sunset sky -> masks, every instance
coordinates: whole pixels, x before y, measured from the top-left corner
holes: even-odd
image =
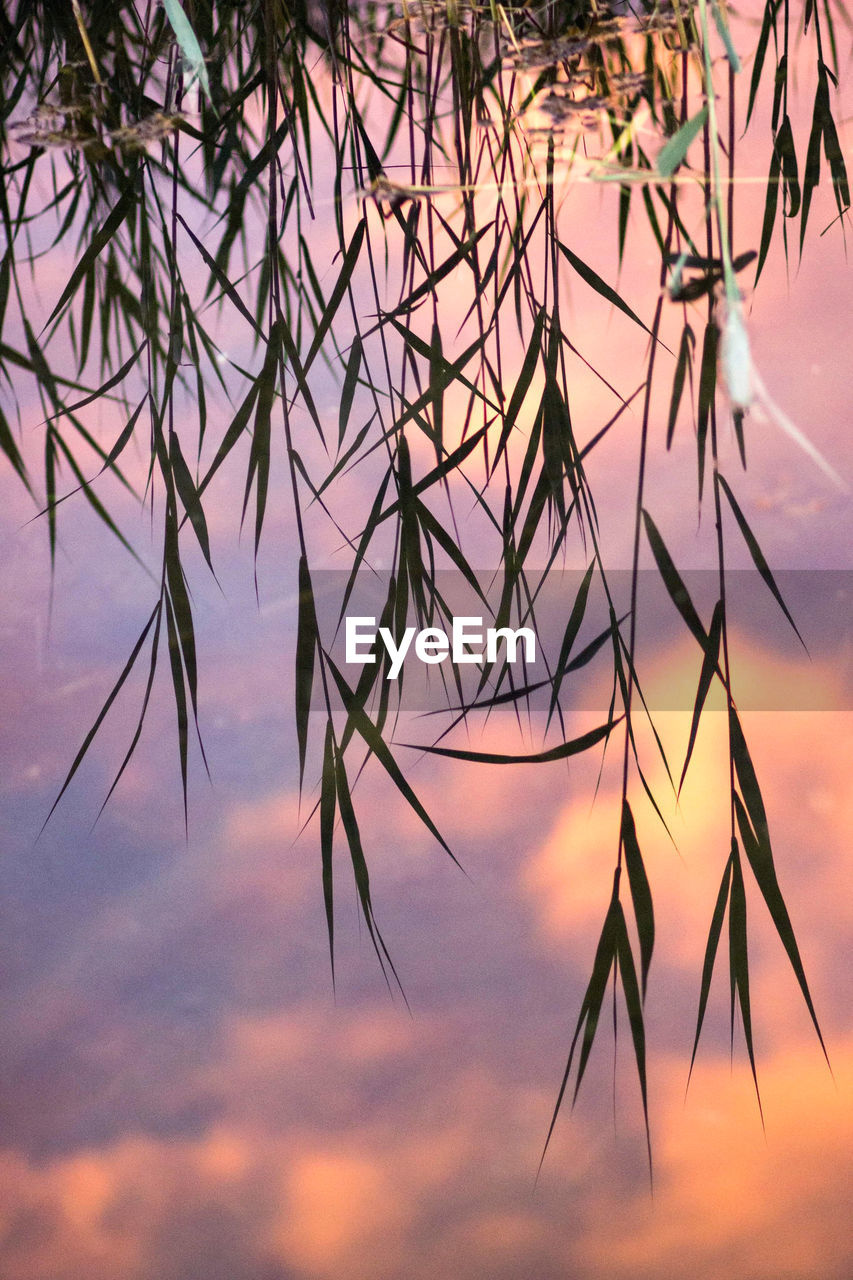
[[[489,1280],[720,1280],[848,1280],[853,1271],[853,903],[850,850],[853,833],[853,504],[771,423],[747,419],[749,472],[735,472],[733,441],[725,443],[739,498],[774,569],[801,570],[803,651],[780,614],[735,618],[735,689],[779,708],[743,713],[768,812],[777,863],[826,1042],[830,1071],[760,894],[749,892],[751,989],[763,1126],[739,1024],[730,1049],[727,959],[723,942],[698,1060],[686,1090],[706,936],[728,849],[726,717],[708,711],[679,804],[650,739],[642,744],[650,781],[674,836],[671,842],[637,786],[631,795],[656,906],[657,938],[646,1009],[654,1185],[650,1188],[641,1102],[623,1008],[615,1047],[608,1003],[575,1110],[564,1106],[538,1179],[537,1171],[610,892],[621,806],[619,760],[593,752],[563,764],[501,768],[395,753],[465,871],[453,865],[378,767],[367,767],[355,791],[379,925],[406,993],[387,989],[362,922],[343,838],[337,847],[336,989],[332,991],[316,820],[299,833],[315,802],[319,757],[312,753],[301,807],[292,711],[296,583],[293,522],[280,465],[254,587],[251,533],[237,539],[244,473],[223,474],[212,487],[208,517],[221,591],[189,549],[200,650],[201,722],[212,782],[191,752],[188,836],[184,830],[174,711],[165,658],[139,748],[102,816],[94,822],[133,732],[144,681],[132,682],[46,829],[38,834],[70,765],[151,609],[157,588],[80,505],[64,504],[53,590],[45,528],[15,476],[0,476],[0,834],[0,953],[0,1272],[5,1280]],[[755,361],[774,398],[852,486],[850,274],[841,233],[816,234],[832,215],[831,195],[819,205],[801,268],[776,245],[747,314]],[[685,566],[707,565],[710,511],[697,528],[694,438],[685,420],[666,459],[661,424],[647,502]],[[701,657],[694,642],[663,621],[644,667],[651,702],[665,707],[672,687],[687,689],[682,710],[659,710],[655,723],[680,773]],[[637,419],[627,417],[596,458],[602,513],[613,512],[613,567],[629,566]],[[600,271],[616,282],[613,221],[601,190],[585,185],[565,195]],[[623,324],[572,281],[566,307],[593,355]],[[763,188],[746,184],[738,197],[738,248],[753,247],[760,234]],[[116,496],[124,531],[155,565],[148,511]],[[755,151],[743,143],[742,172],[764,174],[769,153],[768,103],[760,100]],[[494,715],[481,742],[494,752],[523,750],[513,714]],[[37,289],[49,306],[70,269],[58,256],[38,268]],[[601,425],[601,390],[578,379],[578,422]],[[316,522],[317,567],[341,568],[339,537]],[[607,691],[569,715],[570,735],[600,724]],[[22,403],[24,449],[38,467],[39,405]],[[395,728],[396,743],[430,742],[432,724],[412,714]],[[642,378],[643,337],[624,336],[633,363],[619,387],[629,393]],[[635,304],[647,283],[641,253],[618,282]],[[330,379],[317,406],[335,419],[337,390]],[[366,491],[350,476],[343,491],[354,510]],[[801,681],[807,710],[784,709]],[[316,233],[337,244],[330,210]],[[659,396],[666,406],[672,370],[666,365]],[[148,460],[140,453],[129,469],[140,480]],[[96,419],[108,440],[116,424]]]

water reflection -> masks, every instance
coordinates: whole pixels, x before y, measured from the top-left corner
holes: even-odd
[[[849,965],[853,739],[841,671],[820,649],[808,676],[826,711],[751,714],[747,730],[765,790],[780,868],[833,1062],[833,1086],[777,938],[759,923],[750,957],[766,1138],[745,1064],[729,1065],[727,991],[715,984],[707,1032],[686,1104],[683,1096],[705,935],[726,851],[727,756],[721,716],[704,723],[680,807],[667,805],[677,850],[647,813],[639,819],[658,906],[658,947],[649,999],[655,1197],[649,1196],[640,1108],[626,1035],[599,1039],[574,1116],[563,1116],[537,1187],[535,1172],[607,898],[621,791],[608,766],[592,807],[598,761],[514,771],[421,761],[411,776],[469,874],[461,876],[379,774],[368,770],[358,787],[379,918],[412,1010],[386,992],[342,871],[336,994],[332,996],[315,835],[294,840],[300,824],[291,718],[292,566],[263,563],[264,609],[255,610],[247,548],[218,560],[226,600],[201,585],[198,599],[206,741],[215,787],[195,775],[189,841],[183,840],[169,691],[155,699],[147,732],[111,806],[89,829],[133,726],[130,718],[112,723],[56,821],[33,843],[69,761],[129,644],[146,591],[73,515],[64,527],[52,628],[46,627],[47,563],[16,484],[3,487],[4,598],[2,935],[2,1272],[10,1280],[335,1279],[516,1280],[523,1276],[657,1280],[674,1275],[847,1280],[853,1261],[846,1192],[853,1174],[853,1035]],[[810,425],[840,469],[850,472],[846,368],[831,356],[844,306],[836,246],[824,243],[786,297],[783,276],[765,280],[751,316],[758,362],[800,422],[822,401]],[[784,447],[753,430],[743,499],[766,513],[764,548],[774,565],[849,565],[848,506]],[[768,668],[779,682],[798,669],[780,630],[747,638],[739,679],[750,688]],[[602,453],[610,504],[619,509],[636,458],[609,441]],[[689,558],[696,517],[691,500],[670,505],[671,525]],[[213,533],[228,538],[241,494],[223,482]],[[695,677],[695,654],[667,640],[658,662],[669,681],[682,664]],[[679,760],[690,716],[664,711],[660,731]],[[491,749],[517,749],[517,725],[505,714],[488,728]],[[292,534],[284,502],[269,529],[278,547]],[[693,441],[677,439],[675,447],[693,484]],[[578,384],[579,413],[601,395],[600,386]],[[607,344],[606,323],[597,314],[587,337]],[[758,201],[742,208],[748,232],[760,222]],[[593,215],[601,196],[585,189],[578,207]],[[659,796],[668,793],[661,765],[650,776]],[[649,501],[667,502],[673,472]],[[424,731],[408,720],[398,737]]]

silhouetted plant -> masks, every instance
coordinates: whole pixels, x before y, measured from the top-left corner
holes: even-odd
[[[185,812],[191,735],[203,754],[188,539],[215,570],[205,506],[212,477],[248,450],[241,518],[252,526],[256,559],[263,539],[274,457],[283,440],[296,540],[292,570],[300,594],[293,674],[299,782],[316,772],[320,863],[334,976],[333,848],[342,842],[379,963],[396,977],[374,911],[354,787],[366,759],[374,758],[445,851],[452,852],[413,789],[390,733],[399,706],[380,659],[352,686],[334,660],[312,581],[317,520],[331,520],[350,552],[343,615],[358,574],[380,556],[390,566],[381,621],[398,640],[412,618],[422,627],[449,614],[439,583],[442,565],[459,573],[500,627],[533,619],[544,576],[567,556],[585,565],[549,675],[548,738],[539,749],[507,756],[432,741],[419,749],[464,761],[548,763],[620,743],[621,817],[615,833],[613,886],[553,1118],[573,1077],[577,1096],[609,986],[622,989],[646,1113],[645,995],[656,936],[651,892],[633,820],[639,786],[657,810],[634,733],[643,692],[636,664],[641,551],[646,543],[675,609],[700,648],[697,691],[686,759],[671,780],[683,784],[709,689],[720,682],[728,705],[730,839],[701,975],[694,1059],[726,918],[733,1018],[737,1007],[754,1076],[744,879],[754,877],[821,1035],[773,858],[765,808],[736,705],[727,603],[725,508],[769,589],[788,611],[720,460],[718,426],[727,403],[745,466],[744,416],[761,390],[750,357],[740,282],[753,263],[760,276],[775,236],[798,223],[801,253],[825,154],[840,220],[850,205],[847,173],[831,108],[838,69],[832,6],[807,0],[797,19],[816,49],[813,121],[804,162],[798,161],[789,108],[790,5],[768,0],[746,90],[747,122],[765,78],[773,84],[771,155],[760,244],[735,245],[736,93],[741,65],[723,8],[712,0],[648,4],[317,3],[37,3],[21,0],[0,19],[5,154],[2,211],[7,244],[0,266],[1,449],[44,515],[51,559],[65,499],[84,500],[126,553],[142,558],[110,510],[111,484],[133,489],[124,467],[133,440],[149,460],[143,500],[160,530],[153,605],[132,651],[69,769],[58,802],[135,667],[148,668],[137,724],[110,794],[139,742],[159,664],[166,660],[175,703]],[[652,428],[667,440],[693,414],[699,500],[712,502],[719,571],[717,604],[703,621],[645,498]],[[646,334],[645,366],[624,394],[599,371],[602,411],[582,424],[572,402],[572,370],[587,359],[564,314],[565,281]],[[587,459],[635,404],[640,428],[624,439],[637,456],[630,609],[620,618],[611,590]],[[597,181],[617,205],[613,272],[606,280],[588,261],[561,195],[572,180]],[[597,729],[567,737],[560,698],[597,652],[612,653],[610,711]],[[475,697],[454,684],[447,729],[501,706],[521,708],[534,691],[497,662],[484,668]],[[653,280],[630,303],[616,281],[630,254],[630,214],[639,206],[659,254]],[[75,241],[78,249],[66,283],[43,315],[27,284],[43,259]],[[10,419],[34,387],[41,401],[43,473],[37,476]],[[578,643],[594,581],[607,599],[607,628],[583,647]],[[123,425],[106,446],[87,424],[87,409],[103,401]],[[498,576],[497,604],[491,607],[470,557],[487,545]],[[341,388],[335,421],[318,408],[317,384],[333,375]],[[653,384],[672,378],[666,431],[653,424]],[[337,492],[351,471],[363,476],[364,508],[341,506]],[[662,340],[665,317],[680,305],[684,324],[674,352]],[[332,270],[315,228],[338,242]],[[798,440],[830,472],[809,440]]]

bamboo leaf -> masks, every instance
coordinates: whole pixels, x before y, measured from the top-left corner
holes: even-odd
[[[757,1076],[751,1017],[751,1006],[749,982],[747,921],[746,899],[737,842],[733,837],[731,864],[732,869],[729,911],[729,941],[732,1007],[732,1033],[734,1020],[734,1001],[737,994],[740,1009],[745,1041],[760,1111],[762,1111]]]
[[[687,373],[692,365],[692,353],[695,348],[695,336],[689,324],[685,324],[680,343],[673,383],[667,427],[666,446],[669,451],[671,446],[680,406]]]
[[[133,191],[129,188],[124,191],[75,266],[59,298],[41,332],[49,327],[66,305],[71,300],[93,264],[113,238],[134,207],[135,201]]]
[[[304,774],[312,693],[315,656],[319,642],[319,638],[313,590],[309,569],[304,553],[300,556],[298,573],[299,595],[295,665],[295,710],[299,765],[299,787],[301,792]]]
[[[756,284],[761,274],[770,247],[778,204],[778,190],[782,164],[781,154],[774,145],[771,156],[771,161],[768,179],[764,213],[758,261],[756,269]]]
[[[740,790],[751,822],[759,843],[763,849],[769,851],[771,846],[766,812],[759,784],[736,710],[730,705],[729,712],[729,724],[731,751]]]
[[[775,25],[775,20],[780,0],[766,0],[758,44],[754,55],[749,94],[745,130],[749,126],[761,77],[771,30]]]
[[[700,988],[700,994],[695,1035],[688,1077],[688,1084],[694,1066],[709,996],[717,951],[729,898],[732,870],[732,860],[731,855],[726,864],[715,904],[706,945]]]
[[[738,826],[746,855],[779,937],[787,954],[824,1054],[828,1062],[828,1055],[815,1010],[793,927],[778,881],[771,848],[761,838],[757,838],[741,798],[735,791],[734,800]]]
[[[329,719],[326,726],[321,784],[320,811],[320,835],[323,889],[333,988],[335,983],[334,929],[333,870],[333,841],[337,794],[337,784],[333,722]]]
[[[0,406],[0,450],[4,454],[23,483],[32,492],[24,461],[8,423],[5,415]]]
[[[166,601],[167,638],[175,706],[177,718],[180,768],[185,827],[188,823],[187,789],[188,783],[188,711],[182,661],[182,644],[179,629],[179,624],[176,619],[172,600],[167,593]]]
[[[335,778],[338,806],[349,848],[355,883],[367,929],[382,970],[390,989],[385,966],[388,965],[402,993],[402,988],[394,966],[376,922],[371,898],[369,874],[348,781],[342,752],[338,749],[335,753]]]
[[[435,291],[435,286],[467,259],[483,237],[493,227],[493,222],[489,222],[460,244],[443,263],[428,274],[427,279],[409,294],[406,299],[391,311],[384,313],[384,320],[391,320],[411,312],[420,301]]]
[[[724,610],[720,599],[715,606],[705,646],[705,651],[696,694],[687,750],[678,789],[679,796],[683,786],[695,743],[702,712],[713,677],[718,668]]]
[[[480,600],[488,606],[488,603],[475,572],[468,562],[462,550],[453,538],[444,528],[425,505],[416,499],[415,504],[416,518],[422,529],[435,539],[448,557],[472,588]]]
[[[594,959],[592,970],[584,996],[570,1047],[567,1063],[558,1094],[540,1162],[540,1170],[552,1136],[570,1077],[579,1039],[583,1034],[572,1106],[577,1097],[593,1043],[610,975],[617,957],[618,941],[617,913],[620,909],[615,889],[602,928]]]
[[[819,83],[814,107],[803,178],[802,199],[800,227],[800,255],[802,252],[813,193],[819,184],[821,165],[821,143],[824,119],[822,111],[821,88]]]
[[[229,299],[259,337],[263,338],[263,331],[244,303],[237,290],[228,278],[221,266],[209,252],[202,242],[195,234],[179,212],[177,218],[189,236],[213,276]]]
[[[213,572],[207,523],[199,494],[181,450],[177,432],[172,431],[169,443],[170,460],[178,494],[195,532],[200,546],[209,568]]]
[[[629,803],[625,798],[622,809],[621,835],[640,947],[642,986],[642,999],[645,1000],[647,981],[655,941],[655,927],[652,895],[637,837],[633,816]]]
[[[708,115],[707,105],[690,119],[669,139],[660,152],[657,159],[657,170],[665,179],[671,176],[685,159],[690,145],[702,130]]]
[[[615,905],[615,915],[616,949],[623,990],[628,1014],[642,1101],[650,1177],[652,1172],[652,1160],[648,1104],[645,1035],[643,1007],[645,987],[641,996],[623,910],[618,900]]]
[[[651,335],[651,330],[636,314],[618,293],[609,285],[590,267],[562,243],[558,241],[558,246],[563,255],[574,269],[588,285],[647,332]]]
[[[789,117],[785,115],[775,140],[775,146],[781,158],[782,175],[788,195],[787,207],[784,215],[789,218],[795,217],[799,211],[801,203],[801,196],[796,155],[792,129]]]
[[[123,381],[134,367],[147,344],[142,342],[120,368],[97,389],[71,405],[63,407],[49,417],[46,421],[51,422],[64,415],[72,415],[102,398],[111,390]]]
[[[197,78],[209,103],[213,106],[207,69],[203,55],[194,31],[181,5],[180,0],[162,0],[165,12],[178,43],[186,66],[190,74],[190,84]]]
[[[433,836],[455,863],[459,863],[401,771],[381,734],[368,716],[364,708],[356,699],[332,660],[327,654],[327,660],[349,719],[372,752],[385,769],[404,798]]]
[[[553,676],[552,690],[546,727],[546,733],[556,707],[562,682],[568,670],[570,653],[578,634],[584,618],[595,565],[594,561],[588,566],[580,585],[564,633],[560,651]],[[611,634],[609,627],[605,635]]]
[[[366,227],[366,221],[363,217],[357,225],[345,254],[341,269],[317,328],[303,366],[304,373],[308,371],[323,343],[342,300],[348,288],[363,245]]]
[[[279,329],[281,342],[287,355],[288,363],[296,380],[303,403],[310,416],[325,447],[326,443],[319,415],[306,376],[306,369],[300,360],[296,343],[285,316],[281,312],[274,327]],[[284,394],[284,386],[281,393]]]
[[[700,503],[703,490],[706,443],[710,415],[713,409],[717,377],[717,359],[719,332],[715,322],[711,319],[705,327],[699,385],[697,432],[698,476],[698,490]]]
[[[642,513],[649,543],[660,573],[671,599],[691,632],[704,651],[707,646],[707,636],[698,614],[695,609],[686,587],[669,553],[657,528],[648,512],[644,509]]]
[[[727,497],[756,568],[806,651],[808,651],[804,641],[783,598],[761,549],[729,485],[721,473],[719,476],[719,482]]]
[[[493,474],[505,449],[516,422],[524,400],[531,385],[534,373],[541,354],[541,343],[547,311],[543,307],[538,310],[518,379],[514,388],[502,422],[501,433],[492,464]]]
[[[126,663],[78,751],[53,802],[41,829],[43,832],[83,761],[100,727],[134,667],[147,637],[160,613],[160,602],[158,602],[140,634]]]
[[[253,483],[257,477],[255,533],[255,556],[257,560],[265,513],[270,471],[271,443],[271,413],[277,387],[280,350],[283,334],[282,327],[277,321],[272,328],[266,350],[263,368],[259,376],[254,425],[242,512],[241,523],[245,517]]]
[[[574,739],[562,743],[555,747],[537,753],[513,755],[497,753],[478,752],[460,749],[408,743],[399,744],[409,748],[445,757],[471,762],[503,765],[507,764],[546,763],[562,760],[590,749],[609,736],[622,717],[618,718]]]
[[[465,460],[485,438],[490,424],[487,423],[467,438],[438,465],[415,483],[410,483],[407,489],[407,501],[412,501],[449,475],[457,473]],[[376,525],[401,511],[403,500],[402,495],[387,506],[378,517]],[[404,441],[406,437],[400,437]]]
[[[199,496],[203,493],[219,468],[226,459],[246,429],[261,387],[263,374],[254,381],[227,428],[214,458],[198,487]]]
[[[345,436],[357,384],[362,357],[362,345],[360,337],[356,334],[353,341],[347,363],[339,410],[339,422],[338,449],[342,447]]]
[[[717,29],[726,51],[727,58],[733,72],[738,75],[742,69],[742,64],[733,43],[731,35],[722,10],[717,0],[711,0],[712,13]]]

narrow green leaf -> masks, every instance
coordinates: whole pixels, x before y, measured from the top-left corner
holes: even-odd
[[[431,333],[429,367],[430,374],[429,378],[430,385],[436,385],[440,388],[433,403],[433,414],[434,444],[437,458],[440,464],[443,450],[444,428],[444,389],[439,378],[446,362],[443,355],[441,332],[438,323],[434,320]]]
[[[258,396],[262,380],[262,374],[254,381],[235,414],[225,433],[215,456],[203,478],[198,485],[198,494],[202,494],[219,468],[226,459],[246,429]]]
[[[706,445],[710,415],[713,409],[717,377],[717,359],[719,332],[715,321],[711,319],[706,326],[704,335],[699,385],[697,427],[698,483],[699,498],[701,503],[703,489]]]
[[[369,874],[345,768],[343,755],[338,749],[335,753],[335,777],[338,805],[349,848],[355,882],[365,922],[384,977],[390,989],[385,966],[388,965],[401,991],[402,987],[389,953],[376,923],[370,892]]]
[[[147,574],[147,567],[117,525],[94,491],[90,482],[86,479],[67,442],[62,434],[50,428],[50,434],[57,447],[56,453],[60,453],[65,457],[79,485],[73,492],[80,492],[102,522]],[[54,493],[54,499],[46,509],[49,521],[55,519],[56,509],[63,499],[57,499]]]
[[[177,518],[172,509],[167,514],[164,553],[168,602],[172,613],[167,615],[167,624],[171,615],[174,622],[174,636],[186,675],[186,684],[203,762],[207,765],[204,748],[199,729],[198,712],[198,668],[193,619],[190,601],[179,556]],[[175,659],[170,647],[170,658]]]
[[[687,373],[692,364],[692,353],[695,347],[695,336],[689,324],[685,324],[681,338],[674,377],[668,418],[666,442],[667,451],[671,446],[680,406]]]
[[[684,160],[690,145],[703,128],[708,114],[708,109],[706,105],[695,115],[690,119],[669,139],[660,152],[657,159],[657,170],[665,178],[670,177]]]
[[[257,559],[264,519],[269,480],[271,453],[271,414],[277,387],[280,350],[282,339],[282,326],[277,322],[272,326],[265,356],[263,368],[258,379],[258,390],[253,432],[241,520],[245,518],[253,483],[257,477],[255,534],[255,555]]]
[[[800,255],[802,253],[812,196],[820,181],[821,159],[821,141],[823,133],[823,122],[821,92],[821,87],[819,82],[815,103],[807,151],[803,180],[800,231]]]
[[[335,983],[333,875],[333,841],[337,794],[334,734],[333,722],[329,719],[326,726],[321,784],[320,811],[320,835],[323,889],[333,988]]]
[[[731,751],[735,767],[739,787],[760,846],[768,852],[771,847],[767,817],[759,784],[735,707],[729,706],[729,724]]]
[[[771,120],[771,129],[774,134],[778,127],[779,118],[783,102],[787,96],[788,70],[788,58],[785,52],[778,61],[774,78],[774,89]]]
[[[719,476],[719,482],[727,497],[756,568],[806,651],[808,651],[804,641],[783,598],[761,549],[729,485],[721,473]]]
[[[463,375],[462,371],[473,356],[484,347],[489,332],[482,332],[452,364],[442,357],[437,361],[432,347],[392,315],[387,318],[395,330],[399,333],[405,344],[425,360],[431,363],[432,375],[429,386],[417,400],[409,406],[395,424],[397,429],[422,412],[425,407],[434,403],[447,386],[458,382],[497,414],[501,413],[501,408],[470,380]]]
[[[647,981],[654,946],[655,928],[652,894],[637,838],[635,824],[629,803],[625,798],[622,810],[621,835],[640,947],[642,986],[642,997],[645,1001]]]
[[[133,208],[135,201],[132,189],[128,188],[120,197],[94,236],[74,268],[69,279],[42,330],[43,333],[72,298],[93,264],[112,239]]]
[[[128,660],[109,694],[77,753],[55,798],[41,829],[43,831],[78,770],[103,722],[134,667],[144,643],[152,626],[160,613],[161,605],[158,601],[136,642]]]
[[[567,623],[553,677],[552,690],[546,727],[546,733],[557,704],[562,682],[568,670],[569,657],[585,615],[589,592],[595,567],[594,560],[588,567],[582,580]]]
[[[660,573],[669,594],[691,633],[705,651],[707,644],[707,636],[698,614],[693,605],[686,587],[678,572],[657,528],[648,512],[644,509],[642,513],[649,542]]]
[[[608,910],[594,961],[592,972],[582,1006],[581,1014],[584,1024],[573,1103],[577,1098],[593,1044],[610,973],[616,960],[618,944],[618,919],[621,914],[621,908],[618,899],[614,897]],[[569,1059],[576,1043],[573,1039]],[[580,1017],[576,1034],[580,1027]]]
[[[727,860],[711,920],[703,964],[696,1029],[688,1077],[688,1084],[694,1066],[709,996],[717,951],[729,897],[732,869],[732,856]]]
[[[830,112],[824,121],[823,132],[824,152],[828,163],[830,167],[837,206],[840,214],[846,211],[850,205],[850,193],[847,170],[835,123]]]
[[[21,481],[30,489],[29,481],[23,459],[4,413],[0,406],[0,449],[12,466]]]
[[[338,449],[342,448],[351,411],[359,374],[362,358],[362,345],[360,337],[357,333],[353,340],[347,363],[339,410],[339,422]]]
[[[757,838],[740,796],[735,792],[734,801],[739,830],[749,863],[795,975],[823,1052],[828,1061],[827,1052],[812,999],[791,920],[778,882],[771,847],[761,839]]]
[[[541,342],[546,316],[546,309],[542,307],[538,310],[518,379],[514,388],[502,422],[500,438],[494,456],[492,467],[493,474],[507,444],[532,381],[535,370],[541,354]]]
[[[774,26],[776,14],[780,0],[766,0],[759,39],[753,61],[745,128],[748,128],[752,114],[766,54],[771,30]]]
[[[162,0],[164,9],[177,41],[192,81],[197,78],[208,100],[213,107],[208,75],[203,55],[194,31],[181,5],[179,0]]]
[[[471,255],[472,251],[493,226],[493,222],[489,222],[459,245],[435,270],[429,273],[427,279],[423,282],[394,309],[384,314],[383,319],[390,320],[411,312],[422,299],[435,291],[436,285]]]
[[[728,61],[735,74],[741,73],[742,66],[738,55],[733,43],[730,32],[723,13],[717,0],[711,0],[712,14],[719,34],[725,48]]]
[[[187,786],[188,782],[188,711],[182,661],[182,645],[172,600],[167,592],[166,599],[167,639],[178,728],[179,755],[185,826],[188,822]]]
[[[760,1112],[762,1111],[758,1083],[751,1018],[751,1008],[748,959],[747,911],[745,891],[737,842],[733,837],[731,862],[732,872],[729,911],[729,940],[732,1005],[732,1029],[733,1033],[735,993],[738,998],[745,1041]]]
[[[306,376],[306,371],[300,360],[296,343],[287,322],[285,315],[281,313],[274,327],[279,327],[281,335],[281,341],[287,354],[288,362],[296,380],[303,403],[310,416],[325,447],[326,443],[321,421]]]
[[[359,704],[332,660],[327,654],[327,660],[348,716],[367,745],[385,769],[400,792],[428,830],[457,865],[458,861],[402,773],[383,737],[367,714],[363,706]]]
[[[651,331],[647,326],[628,305],[616,290],[609,285],[591,268],[561,242],[558,242],[558,247],[564,256],[574,269],[588,285],[647,332],[651,335]]]
[[[781,158],[782,175],[788,195],[787,206],[784,211],[786,217],[791,218],[796,217],[801,205],[801,196],[795,147],[790,119],[785,115],[775,140],[775,146]]]
[[[456,474],[464,461],[477,447],[483,440],[488,430],[488,423],[469,436],[439,464],[418,481],[410,484],[407,490],[407,500],[412,501],[450,474]],[[387,506],[380,514],[376,523],[381,523],[401,510],[403,500],[402,495]],[[401,442],[406,439],[401,435]]]
[[[564,759],[591,749],[608,736],[623,717],[619,717],[577,738],[562,743],[555,747],[537,753],[514,755],[478,752],[460,749],[431,746],[422,744],[404,743],[400,745],[431,754],[465,761],[489,764],[509,764],[546,763]]]
[[[208,566],[213,571],[206,519],[197,489],[181,450],[177,432],[172,431],[169,443],[170,460],[178,494],[191,523]]]
[[[390,682],[385,678],[390,664],[390,658],[384,646],[378,646],[377,660],[374,664],[366,663],[353,692],[353,698],[358,706],[365,707],[376,684],[379,683],[379,709],[374,723],[378,732],[382,733],[390,698]],[[387,595],[379,621],[379,627],[393,628],[394,624],[397,595],[397,584],[395,576],[390,574]],[[344,753],[356,729],[352,720],[348,718],[340,742],[340,750]]]
[[[643,1006],[645,994],[645,973],[642,996],[639,987],[625,919],[621,905],[617,900],[615,913],[616,951],[631,1032],[642,1102],[650,1176],[652,1172],[652,1161],[648,1104],[645,1034]]]
[[[774,144],[771,156],[771,161],[768,179],[764,213],[758,261],[756,269],[756,284],[760,276],[771,244],[778,203],[778,193],[782,164],[781,155]]]
[[[696,694],[687,750],[678,789],[680,795],[692,755],[702,712],[713,677],[719,666],[719,656],[722,632],[723,614],[722,600],[719,600],[715,606],[705,646],[705,651]]]
[[[559,1090],[540,1161],[540,1170],[549,1146],[570,1077],[578,1042],[583,1032],[583,1039],[572,1106],[576,1099],[594,1039],[611,972],[617,956],[618,940],[618,926],[616,916],[619,907],[615,889],[602,928],[589,981],[584,996],[570,1047],[567,1063]]]
[[[104,397],[107,393],[124,380],[137,362],[147,343],[142,342],[114,375],[108,379],[96,390],[71,405],[64,406],[45,421],[51,422],[64,415],[71,415]]]
[[[362,218],[357,225],[346,252],[340,271],[325,309],[321,317],[303,366],[306,374],[321,347],[335,315],[348,288],[363,245],[366,228],[366,219]]]
[[[366,438],[375,417],[375,413],[371,418],[358,432],[346,452],[338,458],[333,468],[327,473],[319,487],[315,489],[303,466],[299,455],[294,448],[293,457],[302,472],[304,477],[314,493],[315,498],[319,498],[341,472],[345,470],[349,464],[355,457]]]
[[[300,555],[298,577],[299,593],[295,669],[295,712],[299,765],[299,787],[301,792],[304,774],[312,693],[315,656],[319,639],[314,597],[308,564],[305,555]]]
[[[209,252],[202,242],[191,229],[181,214],[177,212],[177,217],[200,254],[211,273],[226,295],[259,337],[263,339],[263,331],[244,303],[238,291],[230,281],[222,268]]]
[[[483,603],[489,605],[475,572],[471,567],[458,544],[424,504],[416,499],[415,504],[416,517],[420,527],[437,542]]]

